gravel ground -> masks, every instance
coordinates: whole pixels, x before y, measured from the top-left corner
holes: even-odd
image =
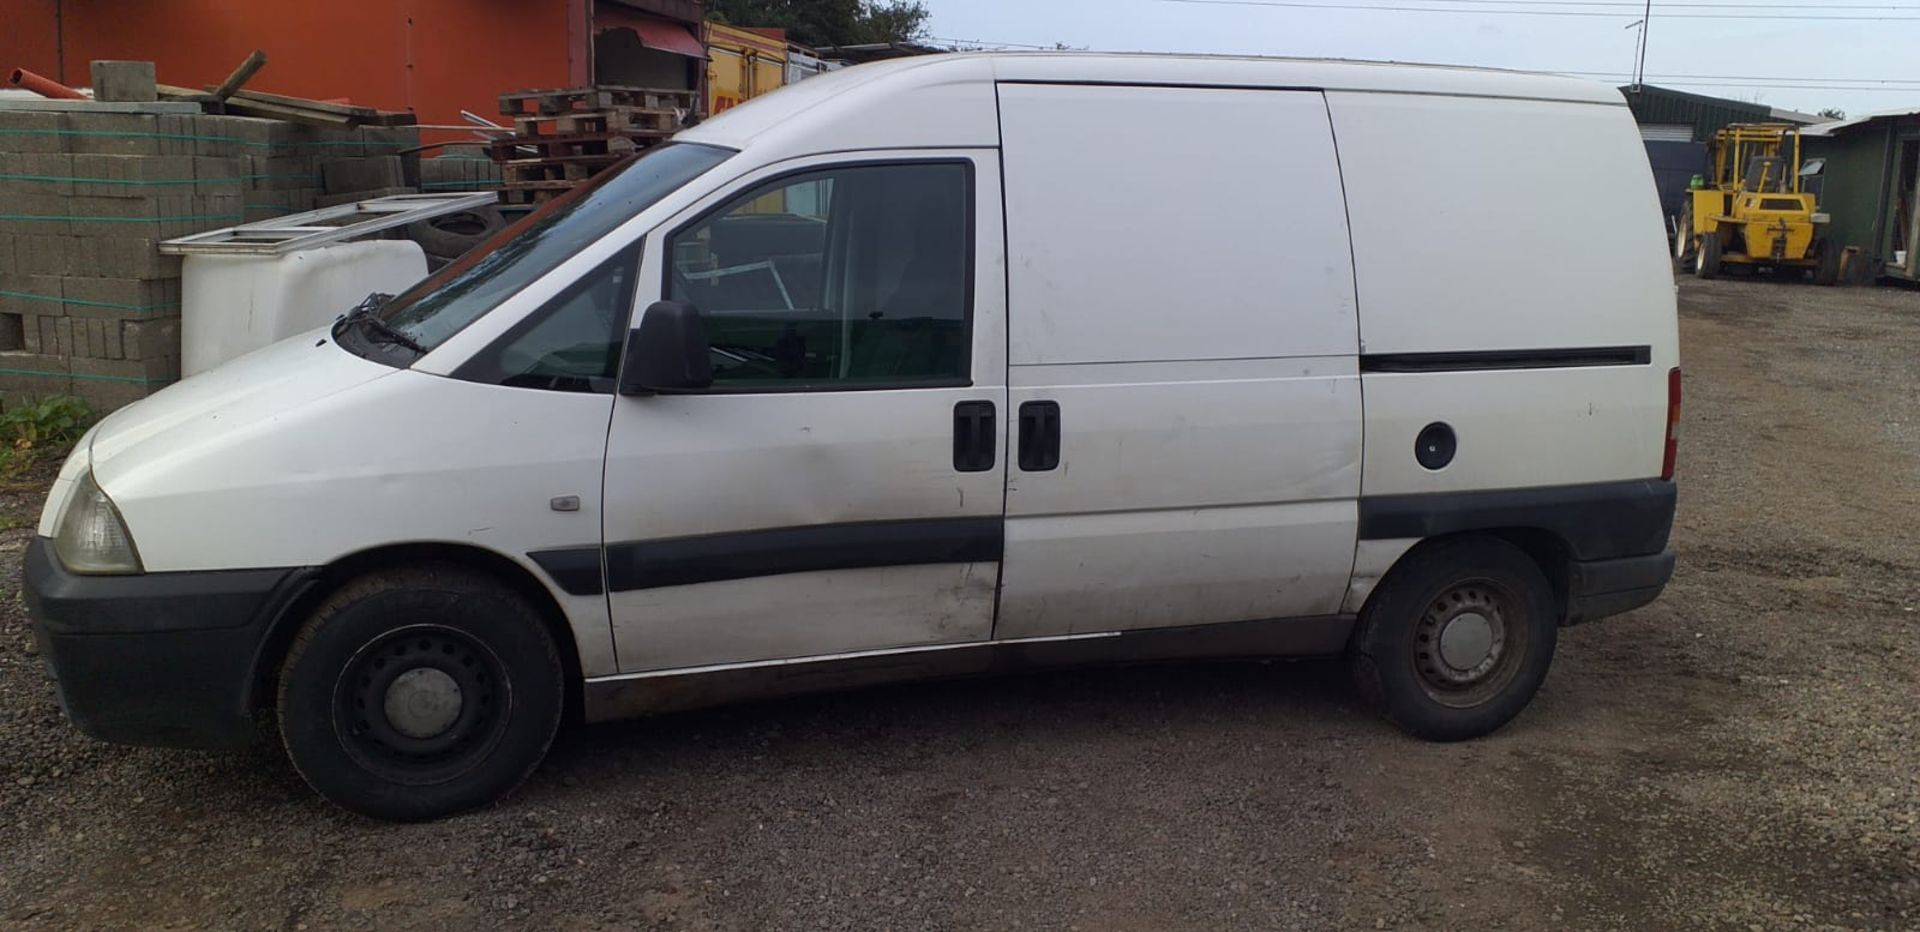
[[[944,928],[1920,929],[1920,292],[1682,281],[1687,390],[1678,576],[1663,600],[1632,615],[1566,632],[1554,673],[1529,712],[1495,737],[1452,747],[1412,742],[1361,712],[1337,664],[1141,668],[867,691],[569,731],[529,785],[501,807],[433,825],[395,827],[352,818],[319,802],[275,754],[218,755],[109,747],[84,740],[61,720],[17,602],[17,561],[29,528],[0,534],[9,592],[0,607],[0,927],[765,929]],[[37,485],[0,496],[13,526],[38,509]]]

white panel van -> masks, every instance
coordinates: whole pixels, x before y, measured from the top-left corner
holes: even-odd
[[[429,818],[496,800],[529,775],[570,709],[588,721],[863,683],[1086,663],[1344,654],[1367,701],[1409,733],[1443,741],[1483,736],[1517,715],[1546,677],[1559,628],[1643,606],[1669,581],[1679,383],[1675,302],[1654,188],[1633,120],[1614,89],[1559,78],[1445,68],[1200,57],[990,54],[905,59],[826,74],[745,104],[598,178],[398,296],[374,295],[326,329],[268,347],[112,414],[85,437],[61,472],[25,561],[26,593],[69,718],[101,740],[177,746],[235,745],[269,711],[299,772],[335,803],[382,818]],[[1565,168],[1580,167],[1582,252],[1574,261],[1560,240]]]

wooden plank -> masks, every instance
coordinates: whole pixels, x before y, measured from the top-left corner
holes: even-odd
[[[353,117],[243,98],[230,98],[225,103],[226,111],[231,114],[262,117],[314,124],[346,127],[357,125]]]
[[[213,89],[213,95],[218,99],[225,100],[233,95],[248,80],[268,62],[264,51],[256,49],[219,85]]]
[[[380,112],[373,108],[350,105],[346,105],[248,90],[241,90],[231,96],[239,99],[315,110],[368,120],[378,117]]]

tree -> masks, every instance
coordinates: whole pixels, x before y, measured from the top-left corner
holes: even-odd
[[[1837,108],[1825,108],[1818,111],[1819,116],[1832,120],[1843,120],[1847,117],[1845,111]]]
[[[791,40],[804,45],[821,46],[914,41],[924,36],[929,12],[920,0],[709,0],[707,6],[709,19],[737,26],[784,28]]]

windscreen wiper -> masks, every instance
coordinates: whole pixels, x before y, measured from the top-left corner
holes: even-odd
[[[377,311],[395,296],[377,292],[371,294],[341,318],[341,327],[358,323],[363,324],[386,342],[401,346],[423,356],[428,352],[425,348],[408,335],[377,316]]]

